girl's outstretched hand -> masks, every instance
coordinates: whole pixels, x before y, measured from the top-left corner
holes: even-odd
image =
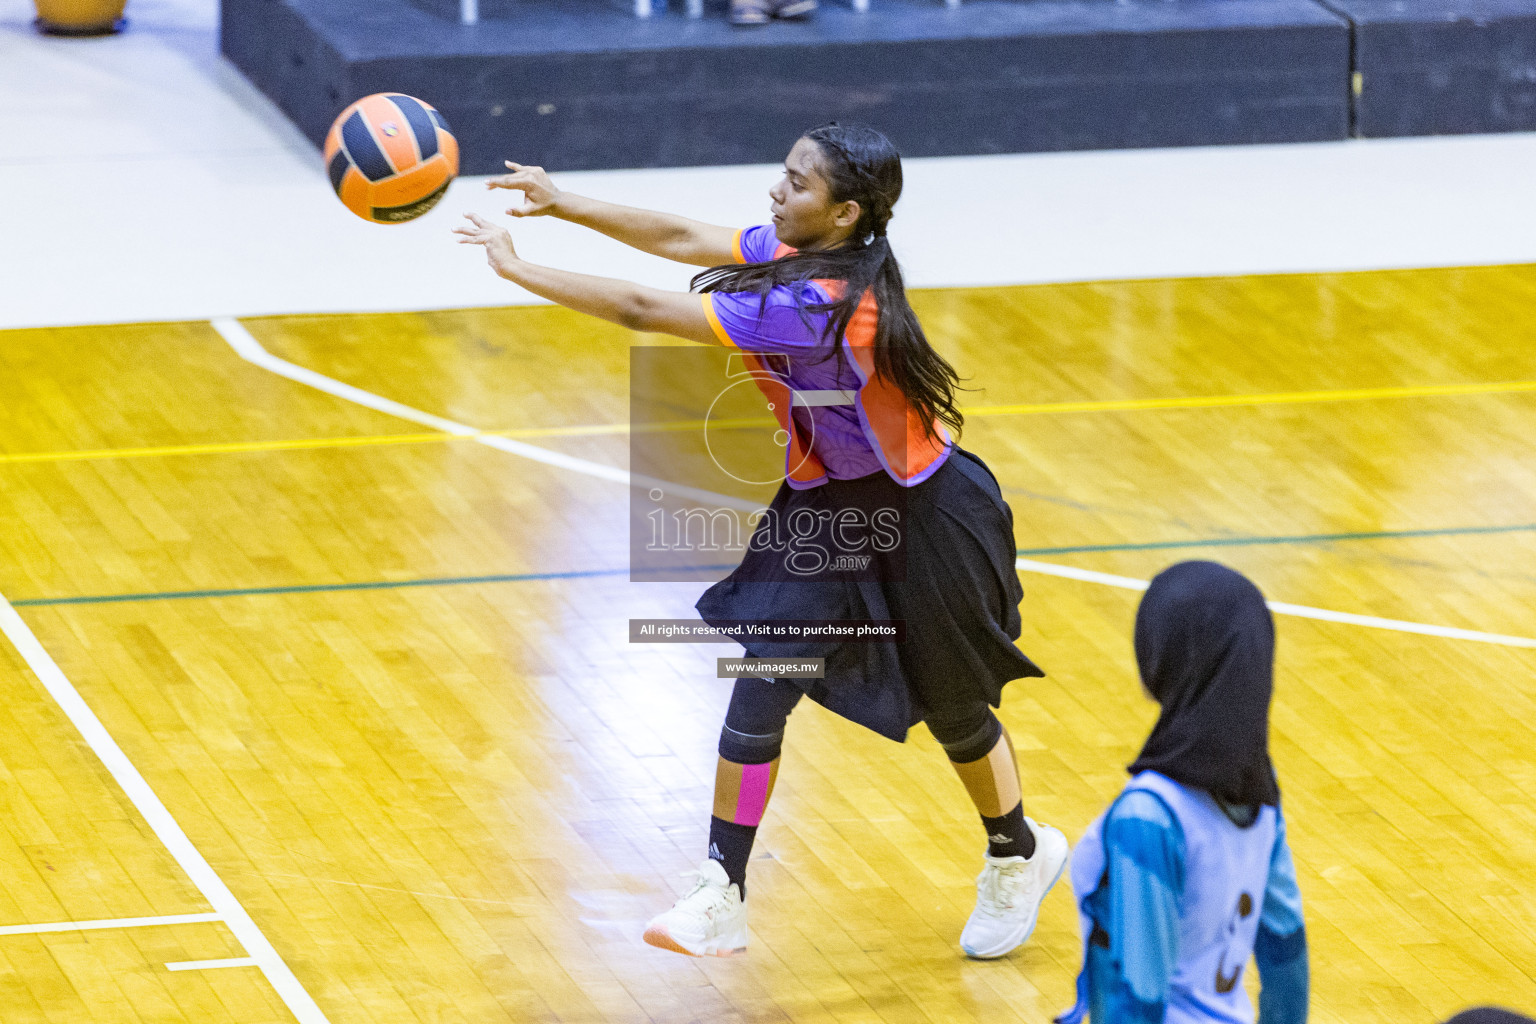
[[[537,216],[552,213],[561,194],[542,167],[525,166],[506,160],[505,165],[512,173],[487,180],[486,186],[490,189],[500,188],[521,191],[524,197],[523,205],[505,210],[508,215],[516,217]]]
[[[454,227],[453,232],[461,235],[460,243],[481,245],[485,247],[488,264],[500,275],[506,276],[518,259],[509,233],[506,229],[492,223],[473,213],[468,213],[464,215],[471,224]]]

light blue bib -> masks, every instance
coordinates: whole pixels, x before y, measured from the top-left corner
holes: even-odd
[[[1185,842],[1184,891],[1179,903],[1179,958],[1168,990],[1166,1024],[1253,1024],[1256,1015],[1242,983],[1244,969],[1252,955],[1263,906],[1277,830],[1277,808],[1263,805],[1254,824],[1244,829],[1234,824],[1207,793],[1182,785],[1158,773],[1149,771],[1134,776],[1122,793],[1141,789],[1159,798],[1181,827]],[[1084,939],[1084,968],[1079,977],[1077,1005],[1057,1020],[1064,1024],[1079,1024],[1087,1011],[1087,944],[1095,926],[1086,913],[1086,902],[1104,879],[1106,866],[1102,826],[1113,806],[1093,822],[1073,852],[1071,877]]]

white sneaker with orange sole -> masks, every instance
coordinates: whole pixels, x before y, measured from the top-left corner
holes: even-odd
[[[747,921],[746,908],[737,885],[731,883],[719,861],[707,858],[694,873],[696,879],[694,887],[679,899],[671,909],[653,918],[646,927],[644,941],[653,946],[696,957],[709,956],[727,957],[745,950],[747,943]]]

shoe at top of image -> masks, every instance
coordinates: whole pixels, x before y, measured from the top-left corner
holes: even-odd
[[[816,10],[818,0],[732,0],[729,19],[733,25],[758,25],[767,24],[771,19],[790,20],[804,18]]]

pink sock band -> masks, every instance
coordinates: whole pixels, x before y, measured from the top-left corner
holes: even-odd
[[[736,824],[755,827],[759,825],[765,812],[774,766],[771,762],[766,764],[746,765],[741,766],[741,784],[736,803],[736,808],[733,819]]]

